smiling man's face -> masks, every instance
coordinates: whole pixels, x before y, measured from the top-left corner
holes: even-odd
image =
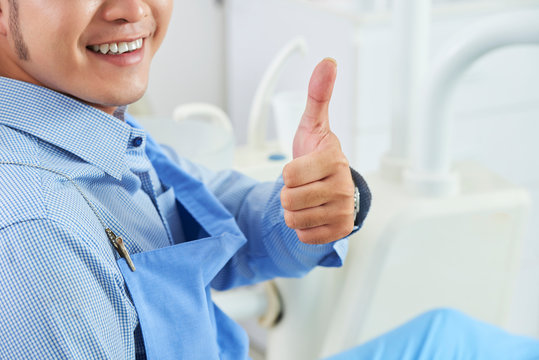
[[[162,42],[171,16],[173,0],[0,0],[0,75],[40,85],[79,99],[102,110],[112,113],[116,106],[129,104],[139,99],[146,90],[151,60]]]

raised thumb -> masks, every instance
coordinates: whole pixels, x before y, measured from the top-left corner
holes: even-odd
[[[337,73],[337,64],[335,60],[330,58],[326,58],[317,65],[312,74],[309,85],[307,102],[305,111],[300,124],[307,129],[316,129],[329,131],[329,118],[328,111]]]
[[[309,83],[308,96],[306,107],[294,138],[293,149],[293,153],[294,159],[300,156],[313,152],[319,145],[321,140],[330,133],[329,118],[328,109],[333,90],[337,72],[337,65],[335,60],[330,58],[326,58],[317,65],[314,70]]]

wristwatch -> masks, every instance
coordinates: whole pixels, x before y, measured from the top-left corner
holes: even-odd
[[[369,189],[365,181],[361,175],[356,171],[350,167],[352,178],[355,185],[354,196],[354,213],[355,217],[354,222],[354,226],[361,226],[369,210],[371,201],[371,194]]]
[[[357,186],[355,186],[354,195],[354,226],[357,226],[358,220],[358,216],[360,209],[360,200],[361,198],[359,190]]]

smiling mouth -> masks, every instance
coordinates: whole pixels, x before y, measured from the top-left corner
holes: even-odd
[[[144,42],[142,37],[133,41],[129,42],[116,42],[104,44],[87,46],[87,48],[93,52],[105,55],[120,55],[126,53],[132,52],[142,48]]]

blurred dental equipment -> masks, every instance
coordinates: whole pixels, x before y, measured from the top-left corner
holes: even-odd
[[[369,12],[386,11],[393,9],[398,6],[399,0],[307,0],[310,2],[330,8],[340,10]],[[463,3],[469,0],[431,0],[431,4],[440,4],[455,3],[459,2]],[[476,2],[487,2],[491,0],[476,0]]]
[[[463,72],[480,57],[500,47],[522,44],[539,44],[539,10],[494,16],[464,30],[451,43],[435,65],[433,73],[427,80],[430,85],[414,89],[425,102],[412,104],[411,114],[418,117],[420,121],[409,121],[412,149],[411,160],[405,173],[404,186],[395,187],[395,182],[375,178],[370,183],[380,187],[379,195],[393,202],[395,208],[412,210],[414,214],[407,217],[402,214],[386,224],[371,252],[378,260],[378,264],[372,264],[370,269],[357,265],[361,256],[366,262],[364,245],[359,253],[353,252],[358,261],[353,263],[343,287],[342,300],[338,302],[339,314],[330,328],[322,354],[326,355],[368,339],[398,324],[397,318],[402,321],[422,308],[441,306],[453,306],[475,314],[492,323],[507,327],[512,293],[530,202],[529,195],[524,189],[513,186],[491,172],[475,164],[461,164],[452,169],[449,154],[450,139],[448,105],[451,93]],[[358,278],[350,274],[369,273],[371,286],[358,287]],[[398,309],[387,300],[391,296],[399,299]],[[388,215],[375,212],[370,215],[377,221]],[[334,336],[337,330],[343,331],[348,340]],[[398,196],[405,189],[411,189],[410,195]],[[383,316],[374,317],[369,311],[380,314],[383,310]],[[372,224],[366,232],[377,231]],[[419,298],[409,294],[422,294]],[[368,236],[364,231],[359,237]],[[420,7],[425,4],[413,3]]]
[[[248,144],[252,150],[259,150],[264,149],[266,138],[267,120],[269,113],[269,105],[274,94],[277,83],[288,58],[296,52],[305,55],[307,51],[307,45],[304,38],[299,37],[292,40],[281,49],[271,63],[264,75],[257,89],[251,108],[249,119],[249,131]]]
[[[233,168],[234,161],[235,141],[231,122],[225,112],[215,105],[204,103],[187,103],[176,107],[171,117],[149,116],[150,115],[136,117],[144,127],[152,134],[157,134],[159,141],[170,148],[179,156],[185,157],[193,161],[203,165],[215,171]]]
[[[448,111],[449,103],[451,96],[463,73],[477,60],[487,54],[503,47],[521,45],[539,45],[539,11],[527,11],[514,14],[501,15],[493,17],[468,29],[453,41],[435,65],[428,85],[419,97],[427,100],[418,114],[419,122],[412,132],[418,136],[413,142],[414,146],[411,161],[411,169],[406,174],[406,182],[416,192],[439,195],[455,193],[458,189],[458,177],[450,171],[450,121]]]
[[[248,40],[239,30],[257,39],[264,24],[243,21],[233,14],[250,14],[251,19],[274,18],[278,8],[280,26],[267,44],[271,47],[277,39],[288,34],[303,33],[309,45],[309,60],[322,50],[339,60],[339,75],[331,114],[353,165],[361,169],[375,158],[381,169],[367,176],[375,197],[372,209],[364,228],[351,242],[347,262],[342,270],[318,269],[302,280],[277,280],[286,311],[280,323],[269,331],[266,359],[310,359],[330,355],[372,338],[425,310],[442,306],[455,307],[489,322],[508,328],[515,277],[530,206],[530,197],[526,190],[510,183],[480,164],[458,162],[435,187],[424,179],[436,178],[437,173],[419,179],[413,172],[418,147],[423,140],[417,137],[417,130],[428,120],[422,117],[426,108],[443,104],[438,99],[424,96],[431,78],[429,70],[434,52],[449,62],[457,61],[454,55],[440,50],[448,46],[449,39],[458,32],[467,33],[487,19],[508,12],[500,5],[462,5],[458,11],[444,4],[446,11],[436,10],[436,29],[431,28],[431,4],[427,1],[393,1],[394,50],[382,49],[387,42],[391,17],[385,13],[353,15],[342,11],[344,2],[310,2],[314,7],[295,1],[275,0],[270,4],[260,0],[232,0],[229,4],[232,18],[231,37],[235,34],[242,43]],[[376,122],[385,117],[382,88],[386,80],[394,90],[388,118],[392,120],[389,140],[368,134],[380,129]],[[236,89],[232,80],[229,112],[240,113],[234,100],[241,91]],[[532,4],[511,2],[511,13],[525,13]],[[430,142],[431,147],[420,147],[422,156],[440,150]],[[385,154],[380,161],[372,155],[381,149],[380,144],[387,145]],[[393,76],[385,78],[380,70],[393,64]],[[445,105],[435,109],[437,116],[447,117]],[[231,66],[244,67],[242,59],[232,57]],[[285,78],[289,83],[298,82],[293,73]],[[460,185],[449,181],[457,172]],[[332,41],[334,34],[341,34],[342,42]],[[433,43],[433,36],[440,38],[441,32],[444,41]],[[453,83],[439,84],[451,88]],[[339,96],[351,96],[343,101]],[[365,123],[372,120],[370,129]]]
[[[213,291],[212,296],[214,302],[232,318],[237,321],[241,321],[253,319],[257,319],[259,325],[268,328],[273,326],[279,322],[284,310],[278,289],[273,281],[269,281],[262,284],[245,288],[241,288],[225,292]]]
[[[265,71],[255,93],[249,112],[248,132],[247,145],[238,147],[235,154],[235,169],[261,181],[273,181],[281,174],[283,166],[291,159],[293,135],[298,124],[306,102],[306,96],[304,92],[299,92],[275,94],[275,90],[284,70],[290,59],[297,54],[305,56],[307,52],[307,45],[304,37],[296,37],[285,44],[276,54]],[[267,141],[268,122],[271,106],[273,107],[277,125],[277,130],[280,135],[278,143]]]
[[[391,114],[391,139],[388,151],[381,160],[382,171],[396,179],[400,178],[402,170],[407,166],[409,157],[411,140],[413,136],[413,126],[423,96],[422,87],[425,81],[429,61],[430,41],[431,5],[429,0],[422,0],[411,3],[407,1],[395,1],[393,15],[393,36],[394,50],[392,67],[393,83]]]

